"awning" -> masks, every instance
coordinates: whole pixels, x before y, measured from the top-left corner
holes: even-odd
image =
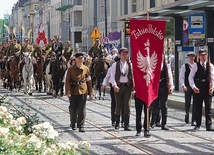
[[[214,1],[212,0],[180,0],[178,1],[177,1],[163,5],[152,8],[150,8],[147,12],[146,10],[133,13],[122,16],[117,18],[117,19],[121,21],[125,20],[129,20],[131,18],[147,18],[147,13],[149,13],[149,17],[153,19],[169,19],[173,17],[185,17],[192,13],[203,13],[208,10],[214,10]]]
[[[64,11],[68,9],[73,7],[75,5],[65,5],[63,6],[62,6],[58,8],[54,9],[57,11]]]

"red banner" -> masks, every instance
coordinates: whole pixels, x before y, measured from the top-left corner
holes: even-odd
[[[148,20],[130,20],[131,47],[132,55],[132,60],[133,70],[135,85],[136,97],[140,99],[146,103],[147,108],[150,107],[151,103],[157,98],[158,94],[161,67],[163,48],[165,32],[165,26],[166,22],[164,21]]]
[[[41,46],[45,46],[43,45],[47,44],[48,41],[46,37],[44,29],[42,24],[40,23],[38,27],[38,36],[36,40],[36,43]]]

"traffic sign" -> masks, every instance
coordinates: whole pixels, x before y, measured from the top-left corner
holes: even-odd
[[[99,28],[95,27],[92,32],[90,36],[90,38],[101,38],[101,34],[98,29]]]
[[[189,14],[189,38],[192,39],[201,39],[205,38],[205,14]]]
[[[104,37],[103,40],[103,45],[109,44],[109,38],[108,37]]]

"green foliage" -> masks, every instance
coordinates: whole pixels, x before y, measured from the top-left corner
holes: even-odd
[[[58,133],[49,122],[45,122],[41,124],[32,125],[36,122],[38,122],[37,116],[34,117],[37,119],[32,119],[32,117],[28,117],[31,122],[32,123],[28,123],[26,118],[22,116],[29,116],[24,113],[25,111],[29,113],[30,109],[26,109],[22,106],[18,107],[23,110],[22,111],[10,113],[7,107],[2,105],[12,106],[4,101],[5,97],[0,96],[0,101],[2,102],[0,106],[0,154],[5,155],[70,155],[89,154],[89,150],[90,144],[86,142],[75,143],[71,141],[66,143],[62,143],[58,142],[59,133]],[[26,133],[26,127],[31,128],[31,130]],[[15,117],[11,114],[17,115]]]
[[[11,102],[10,100],[6,102],[5,103],[5,99],[6,99],[8,95],[3,95],[5,96],[0,97],[0,106],[1,104],[7,106],[9,108],[11,113],[15,119],[22,117],[25,117],[27,122],[23,125],[24,131],[25,134],[29,134],[32,133],[32,126],[38,124],[39,122],[39,118],[37,114],[38,113],[31,113],[30,109],[29,108],[25,108],[25,106],[21,105],[16,105],[12,103]],[[26,100],[25,102],[27,102]]]
[[[165,35],[168,36],[173,36],[174,34],[174,19],[169,20],[171,21],[166,22],[166,28]]]

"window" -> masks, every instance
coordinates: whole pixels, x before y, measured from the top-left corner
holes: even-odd
[[[151,8],[155,7],[155,0],[150,0],[150,8]]]
[[[137,0],[132,0],[132,12],[137,12]]]

